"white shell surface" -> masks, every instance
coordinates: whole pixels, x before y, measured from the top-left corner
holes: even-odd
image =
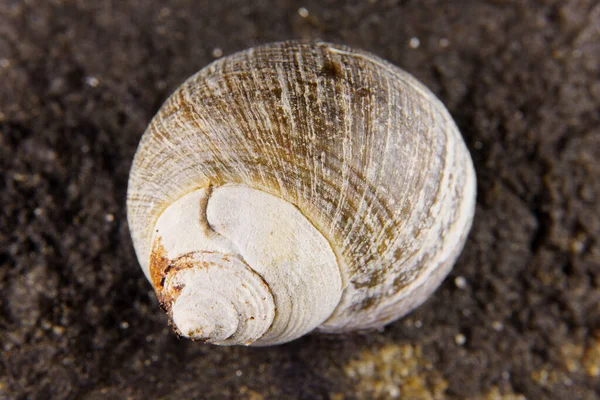
[[[284,343],[311,331],[325,321],[336,308],[341,298],[342,288],[341,276],[336,257],[329,243],[301,213],[291,204],[277,197],[258,190],[251,189],[244,185],[225,185],[213,190],[209,199],[206,213],[208,222],[214,231],[227,238],[237,246],[240,255],[253,270],[262,277],[269,287],[275,299],[277,313],[270,330],[254,344],[260,345]]]
[[[152,121],[142,139],[131,171],[128,195],[128,219],[140,265],[147,271],[151,256],[153,229],[161,213],[179,198],[199,188],[239,184],[273,195],[295,206],[332,246],[341,274],[343,293],[334,311],[319,329],[330,333],[380,327],[398,318],[423,302],[447,275],[463,246],[473,218],[475,201],[475,175],[469,154],[459,132],[446,109],[429,90],[404,71],[368,53],[326,43],[301,44],[286,41],[258,47],[216,61],[187,80],[166,102]]]
[[[287,342],[312,331],[330,316],[338,304],[342,293],[340,272],[336,258],[329,243],[294,206],[280,198],[244,185],[226,185],[215,188],[204,188],[188,193],[168,207],[161,215],[156,223],[153,237],[154,247],[160,247],[165,263],[155,261],[148,266],[147,274],[154,282],[160,300],[170,316],[175,329],[183,336],[215,344],[242,344],[263,345]]]

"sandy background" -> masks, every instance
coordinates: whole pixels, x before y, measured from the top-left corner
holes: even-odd
[[[0,399],[144,399],[148,398],[335,399],[403,398],[412,399],[600,399],[600,53],[600,6],[597,1],[571,0],[456,1],[408,0],[231,2],[227,1],[32,1],[0,0]],[[173,335],[135,258],[125,217],[125,195],[129,166],[143,130],[163,101],[184,79],[218,57],[260,43],[293,38],[303,40],[319,38],[368,50],[413,73],[440,97],[455,118],[472,153],[478,176],[478,205],[473,230],[455,269],[435,295],[415,312],[379,333],[339,337],[313,335],[275,348],[217,348],[181,340]]]

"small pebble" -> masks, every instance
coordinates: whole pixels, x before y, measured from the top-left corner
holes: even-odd
[[[115,218],[113,214],[109,213],[107,214],[106,214],[104,218],[106,222],[113,222]]]
[[[298,14],[303,18],[307,18],[309,15],[309,11],[304,7],[300,7],[298,10]]]
[[[159,90],[163,90],[167,87],[167,83],[163,80],[159,80],[156,84],[156,86]]]
[[[502,331],[504,327],[503,324],[499,321],[493,321],[492,324],[492,328],[496,331]]]
[[[96,87],[99,85],[99,81],[96,77],[92,76],[87,76],[85,79],[85,83],[90,86],[92,87]]]
[[[120,324],[120,328],[123,329],[128,329],[129,327],[129,323],[126,321],[122,321]]]
[[[171,14],[171,10],[168,8],[167,7],[163,7],[160,11],[159,13],[159,17],[163,17],[161,18],[167,17]]]
[[[570,378],[566,377],[564,377],[563,380],[563,384],[566,386],[572,386],[573,382]]]
[[[390,398],[399,398],[401,393],[400,390],[400,388],[395,385],[391,384],[386,387],[389,397]]]
[[[219,58],[223,56],[223,52],[221,48],[217,47],[212,50],[212,56],[215,58]]]
[[[465,344],[466,342],[466,337],[462,334],[457,334],[455,337],[455,341],[457,345],[461,346]]]
[[[454,282],[457,287],[458,288],[462,290],[466,289],[467,287],[467,281],[464,277],[460,276],[459,276],[455,278]]]
[[[15,173],[14,175],[13,173],[13,179],[18,182],[23,182],[28,180],[28,179],[27,175],[19,173]]]
[[[581,253],[585,246],[583,242],[577,239],[570,240],[569,247],[572,253]]]
[[[416,327],[417,329],[422,327],[423,325],[422,321],[418,320],[414,322],[415,329]]]
[[[237,377],[241,377],[243,374],[243,373],[241,370],[237,370],[235,374],[236,374]]]
[[[439,43],[440,47],[445,48],[446,48],[450,45],[450,41],[446,38],[441,38],[439,41]]]
[[[418,48],[420,45],[420,40],[416,37],[412,37],[409,41],[409,46],[414,49]]]
[[[52,330],[54,334],[58,336],[62,336],[63,335],[65,331],[65,327],[58,325],[54,326],[53,326]]]

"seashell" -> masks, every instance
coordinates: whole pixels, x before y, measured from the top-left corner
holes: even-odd
[[[282,42],[260,46],[217,60],[194,75],[172,94],[152,120],[140,142],[131,171],[128,190],[128,219],[137,257],[178,335],[220,345],[270,345],[284,343],[315,330],[332,334],[383,327],[420,305],[440,284],[461,252],[474,215],[476,181],[472,161],[456,125],[440,100],[408,73],[369,53],[327,43]]]

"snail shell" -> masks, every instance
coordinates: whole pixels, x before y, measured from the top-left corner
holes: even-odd
[[[221,345],[269,345],[287,342],[314,330],[333,333],[381,327],[420,305],[439,285],[450,270],[464,244],[475,210],[475,175],[469,153],[452,118],[438,99],[408,73],[369,53],[326,43],[281,42],[249,49],[214,62],[190,78],[172,94],[152,120],[140,142],[131,170],[128,192],[128,219],[138,259],[178,335]]]

